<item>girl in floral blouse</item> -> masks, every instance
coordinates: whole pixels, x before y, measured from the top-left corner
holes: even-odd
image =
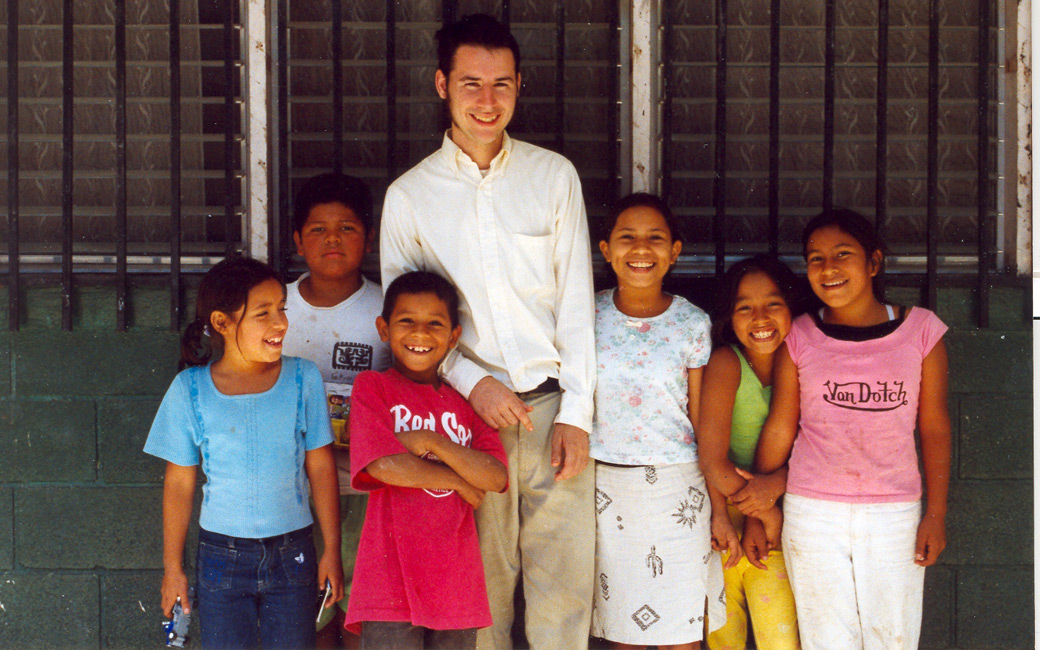
[[[610,235],[598,245],[619,280],[617,288],[600,292],[596,298],[597,378],[595,415],[589,453],[596,460],[597,580],[591,634],[612,641],[618,647],[699,648],[704,634],[705,601],[712,626],[719,627],[725,620],[725,599],[721,561],[715,550],[728,548],[732,565],[741,558],[741,549],[720,492],[710,492],[698,467],[696,435],[702,372],[710,354],[710,321],[706,314],[683,298],[663,292],[663,279],[683,247],[674,217],[665,202],[653,195],[636,193],[621,200],[608,217],[605,231]]]

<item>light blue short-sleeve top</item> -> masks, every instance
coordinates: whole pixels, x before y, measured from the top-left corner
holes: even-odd
[[[312,362],[294,357],[283,357],[279,378],[269,390],[256,394],[228,395],[219,392],[213,382],[209,365],[186,369],[176,376],[158,409],[143,451],[178,465],[200,465],[206,477],[199,525],[206,530],[235,537],[264,538],[297,530],[313,523],[308,502],[308,486],[304,466],[305,452],[333,442],[321,374]]]

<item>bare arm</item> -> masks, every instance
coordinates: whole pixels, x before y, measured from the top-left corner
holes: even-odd
[[[165,616],[170,617],[176,600],[180,598],[185,613],[191,612],[191,608],[188,596],[188,581],[183,568],[183,559],[185,543],[192,512],[198,466],[182,466],[167,462],[163,492],[163,556],[164,572],[161,589],[161,607]]]
[[[452,469],[446,465],[422,459],[410,453],[400,453],[381,457],[368,464],[365,469],[373,478],[387,485],[425,489],[455,490],[460,496],[475,508],[482,502],[485,491],[473,486],[463,479]]]
[[[701,409],[700,426],[697,430],[698,452],[701,467],[709,483],[718,489],[746,514],[756,516],[773,505],[783,492],[786,484],[786,467],[765,475],[753,475],[736,467],[729,457],[733,408],[740,381],[740,361],[730,347],[724,347],[714,351],[705,371],[700,403]]]
[[[735,566],[743,555],[740,539],[730,518],[725,496],[718,490],[708,484],[707,488],[711,505],[711,542],[712,548],[718,551],[729,551],[729,556],[723,568],[731,568]]]
[[[945,526],[951,455],[951,427],[947,408],[948,368],[947,350],[941,339],[923,360],[918,419],[927,504],[923,518],[918,530],[915,562],[922,566],[929,566],[935,563],[946,544]]]
[[[726,496],[731,495],[745,485],[746,481],[736,473],[734,464],[729,458],[730,432],[734,402],[740,379],[740,362],[731,348],[725,347],[714,351],[704,371],[703,386],[699,401],[699,426],[695,427],[699,464],[709,484]],[[691,401],[695,398],[691,391]]]
[[[453,470],[460,478],[476,488],[486,491],[499,492],[505,489],[507,482],[506,467],[497,459],[485,452],[461,445],[433,431],[421,429],[396,433],[398,440],[414,455],[420,458],[426,454],[431,453]]]
[[[797,369],[787,350],[786,342],[777,352],[774,362],[773,388],[769,415],[763,427],[756,451],[756,465],[759,472],[772,473],[786,464],[797,432],[800,406],[799,401],[799,382]]]
[[[343,576],[340,546],[341,538],[338,480],[332,444],[306,451],[304,466],[311,489],[315,512],[324,542],[323,552],[318,564],[318,585],[323,588],[327,581],[332,584],[333,594],[327,607],[343,598]]]

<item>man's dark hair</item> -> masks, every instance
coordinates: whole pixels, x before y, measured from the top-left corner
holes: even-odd
[[[373,202],[370,188],[364,181],[352,176],[335,173],[328,173],[315,176],[306,181],[297,193],[294,203],[293,232],[300,233],[312,209],[318,205],[330,203],[339,203],[352,210],[360,220],[365,229],[366,237],[371,231],[373,216]]]
[[[514,68],[518,73],[520,65],[520,56],[519,45],[507,26],[488,14],[472,14],[464,17],[456,22],[437,31],[436,36],[437,42],[438,68],[447,78],[453,67],[453,58],[458,48],[463,45],[480,46],[490,50],[504,48],[511,50],[514,58]]]
[[[449,281],[434,273],[423,271],[414,271],[402,275],[393,280],[385,292],[383,306],[381,315],[384,321],[389,322],[398,299],[401,295],[432,294],[446,304],[452,328],[456,327],[459,323],[459,298],[456,289]]]

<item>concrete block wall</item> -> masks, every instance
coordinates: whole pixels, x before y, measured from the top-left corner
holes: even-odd
[[[168,295],[161,290],[134,292],[134,327],[127,333],[115,333],[114,293],[106,288],[77,291],[73,332],[60,332],[60,295],[53,289],[28,289],[21,331],[0,333],[0,648],[158,648],[162,642],[158,594],[161,572],[161,487],[164,464],[142,453],[141,446],[161,397],[176,371],[180,335],[168,330]],[[6,323],[7,313],[0,308],[0,319]]]
[[[168,295],[162,290],[135,290],[131,332],[114,332],[114,293],[106,288],[77,291],[74,332],[59,331],[60,295],[50,288],[27,290],[22,331],[0,333],[0,650],[43,648],[149,648],[160,644],[158,593],[161,576],[161,487],[163,464],[140,451],[157,404],[175,372],[179,335],[168,331]],[[938,566],[928,570],[922,648],[1030,648],[1034,645],[1032,426],[1032,339],[1026,288],[994,289],[988,330],[978,330],[972,322],[973,300],[971,290],[941,290],[939,314],[949,324],[950,408],[954,437],[947,549]],[[916,292],[890,290],[892,300],[912,305]],[[0,323],[7,323],[6,296],[0,290]],[[683,291],[701,305],[697,290]]]

